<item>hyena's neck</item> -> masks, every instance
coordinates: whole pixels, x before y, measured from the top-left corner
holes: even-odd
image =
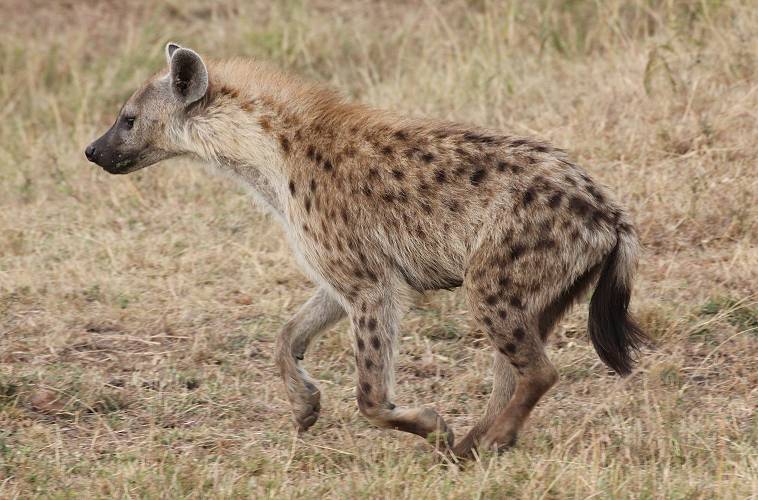
[[[288,185],[299,169],[304,168],[305,160],[316,144],[321,154],[328,153],[330,148],[337,147],[338,138],[344,135],[340,129],[349,129],[354,122],[352,108],[329,91],[283,80],[276,80],[267,88],[259,83],[254,89],[250,83],[215,81],[202,108],[188,121],[185,133],[193,153],[209,164],[230,175],[252,191],[263,205],[280,217],[285,218],[286,204],[290,196]]]

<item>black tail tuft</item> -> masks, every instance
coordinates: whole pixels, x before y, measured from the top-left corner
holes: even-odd
[[[621,234],[618,242],[606,259],[590,303],[588,328],[590,337],[597,354],[604,363],[620,375],[627,375],[631,372],[635,359],[635,354],[646,341],[647,337],[631,316],[628,310],[631,292],[631,278],[635,262],[636,242],[630,235]]]

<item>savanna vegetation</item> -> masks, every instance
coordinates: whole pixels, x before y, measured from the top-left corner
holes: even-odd
[[[540,0],[532,2],[477,0],[371,2],[367,0],[201,1],[0,0],[0,425],[0,497],[5,498],[471,498],[756,498],[758,487],[758,6],[750,0]],[[273,362],[273,346],[279,328],[314,289],[292,259],[281,230],[238,187],[185,161],[173,161],[123,177],[110,176],[83,159],[83,148],[110,125],[123,101],[146,77],[165,66],[163,47],[169,39],[193,48],[206,57],[253,56],[334,87],[357,100],[415,115],[443,117],[545,138],[565,149],[631,209],[645,247],[632,307],[655,342],[631,377],[618,379],[600,362],[586,338],[586,303],[576,308],[562,324],[549,346],[562,378],[537,407],[515,449],[459,467],[439,459],[419,437],[370,427],[355,405],[353,356],[345,322],[319,339],[305,363],[322,388],[322,418],[307,434],[297,437]],[[435,292],[416,298],[404,320],[398,367],[399,401],[436,407],[461,437],[482,410],[489,391],[491,351],[468,317],[460,292]]]

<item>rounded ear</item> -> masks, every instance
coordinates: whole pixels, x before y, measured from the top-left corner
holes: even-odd
[[[168,42],[165,48],[166,59],[168,64],[170,65],[172,56],[175,51],[182,47],[178,44],[173,42]]]
[[[208,75],[206,66],[199,55],[191,49],[183,48],[177,46],[171,51],[171,43],[167,48],[167,52],[170,56],[169,66],[170,68],[169,75],[172,92],[182,103],[189,104],[198,100],[204,96],[208,88]]]

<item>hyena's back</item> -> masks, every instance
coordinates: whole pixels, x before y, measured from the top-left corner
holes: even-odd
[[[568,161],[564,153],[544,143],[448,123],[400,120],[396,123],[353,124],[346,134],[331,137],[328,142],[301,143],[299,148],[290,148],[289,154],[314,167],[294,173],[290,186],[294,203],[306,220],[307,231],[316,230],[315,259],[337,253],[339,262],[325,260],[324,264],[340,285],[359,275],[376,276],[394,272],[416,290],[461,286],[470,256],[484,238],[497,238],[504,255],[492,256],[492,266],[508,267],[515,258],[530,262],[529,271],[539,273],[547,260],[560,261],[570,279],[578,277],[592,261],[597,262],[613,248],[619,227],[628,232],[632,231],[621,208],[578,167]],[[343,276],[345,266],[353,270],[352,277]]]

